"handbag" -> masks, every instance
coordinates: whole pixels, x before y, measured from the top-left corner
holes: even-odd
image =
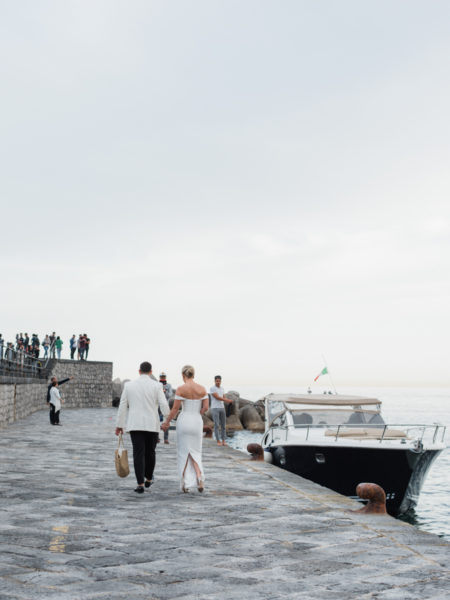
[[[122,478],[128,476],[130,472],[128,461],[128,453],[124,446],[122,434],[119,434],[118,447],[115,451],[115,464],[117,475]]]

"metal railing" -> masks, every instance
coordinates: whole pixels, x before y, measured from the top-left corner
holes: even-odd
[[[289,430],[294,429],[306,430],[305,441],[308,441],[311,429],[314,431],[327,429],[332,431],[336,428],[336,434],[329,437],[336,442],[345,438],[340,434],[344,429],[348,433],[350,429],[361,430],[382,430],[381,435],[376,437],[369,437],[365,438],[362,434],[359,440],[377,441],[381,444],[384,441],[398,441],[404,443],[408,439],[411,441],[423,443],[425,435],[434,445],[438,440],[443,444],[447,427],[441,424],[408,424],[397,423],[393,424],[342,424],[338,425],[322,424],[313,425],[309,424],[284,424],[270,428],[272,443],[274,440],[274,431],[285,431],[285,439],[287,442]],[[398,431],[398,429],[393,428],[402,428],[404,435],[390,436],[388,429]],[[352,440],[351,434],[346,437]],[[414,434],[418,429],[418,434]],[[355,430],[355,436],[357,435]]]
[[[4,345],[0,346],[0,376],[15,376],[37,378],[46,378],[49,360],[54,357],[55,344],[53,343],[44,357],[37,357],[31,352],[27,352],[22,349],[16,349],[11,345]]]

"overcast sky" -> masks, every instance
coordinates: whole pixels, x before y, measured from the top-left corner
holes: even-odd
[[[155,371],[166,370],[172,383],[180,383],[179,371],[186,362],[197,367],[199,381],[208,384],[218,371],[226,384],[310,384],[326,358],[337,385],[449,384],[450,220],[449,128],[449,1],[303,1],[299,0],[19,1],[0,0],[0,135],[1,295],[0,332],[9,340],[18,331],[45,333],[55,330],[65,339],[67,357],[69,335],[87,332],[92,340],[92,359],[114,361],[114,376],[133,377],[141,360],[151,360]]]

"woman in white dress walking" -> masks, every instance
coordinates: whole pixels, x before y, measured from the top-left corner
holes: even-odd
[[[190,488],[197,486],[199,492],[203,492],[205,479],[202,462],[203,419],[201,415],[208,410],[208,395],[205,388],[194,381],[195,372],[194,367],[188,365],[182,368],[183,385],[177,388],[172,409],[161,427],[165,432],[169,427],[171,420],[176,416],[182,407],[182,411],[177,420],[176,432],[177,436],[177,461],[180,480],[180,487],[183,492],[188,492]]]

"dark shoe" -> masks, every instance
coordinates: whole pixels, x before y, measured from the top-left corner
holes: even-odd
[[[142,486],[137,486],[134,491],[139,494],[143,494],[144,492],[144,487]]]
[[[164,440],[164,444],[169,444],[169,440]]]
[[[147,479],[144,483],[145,487],[148,488],[153,484],[153,480],[147,481]]]

